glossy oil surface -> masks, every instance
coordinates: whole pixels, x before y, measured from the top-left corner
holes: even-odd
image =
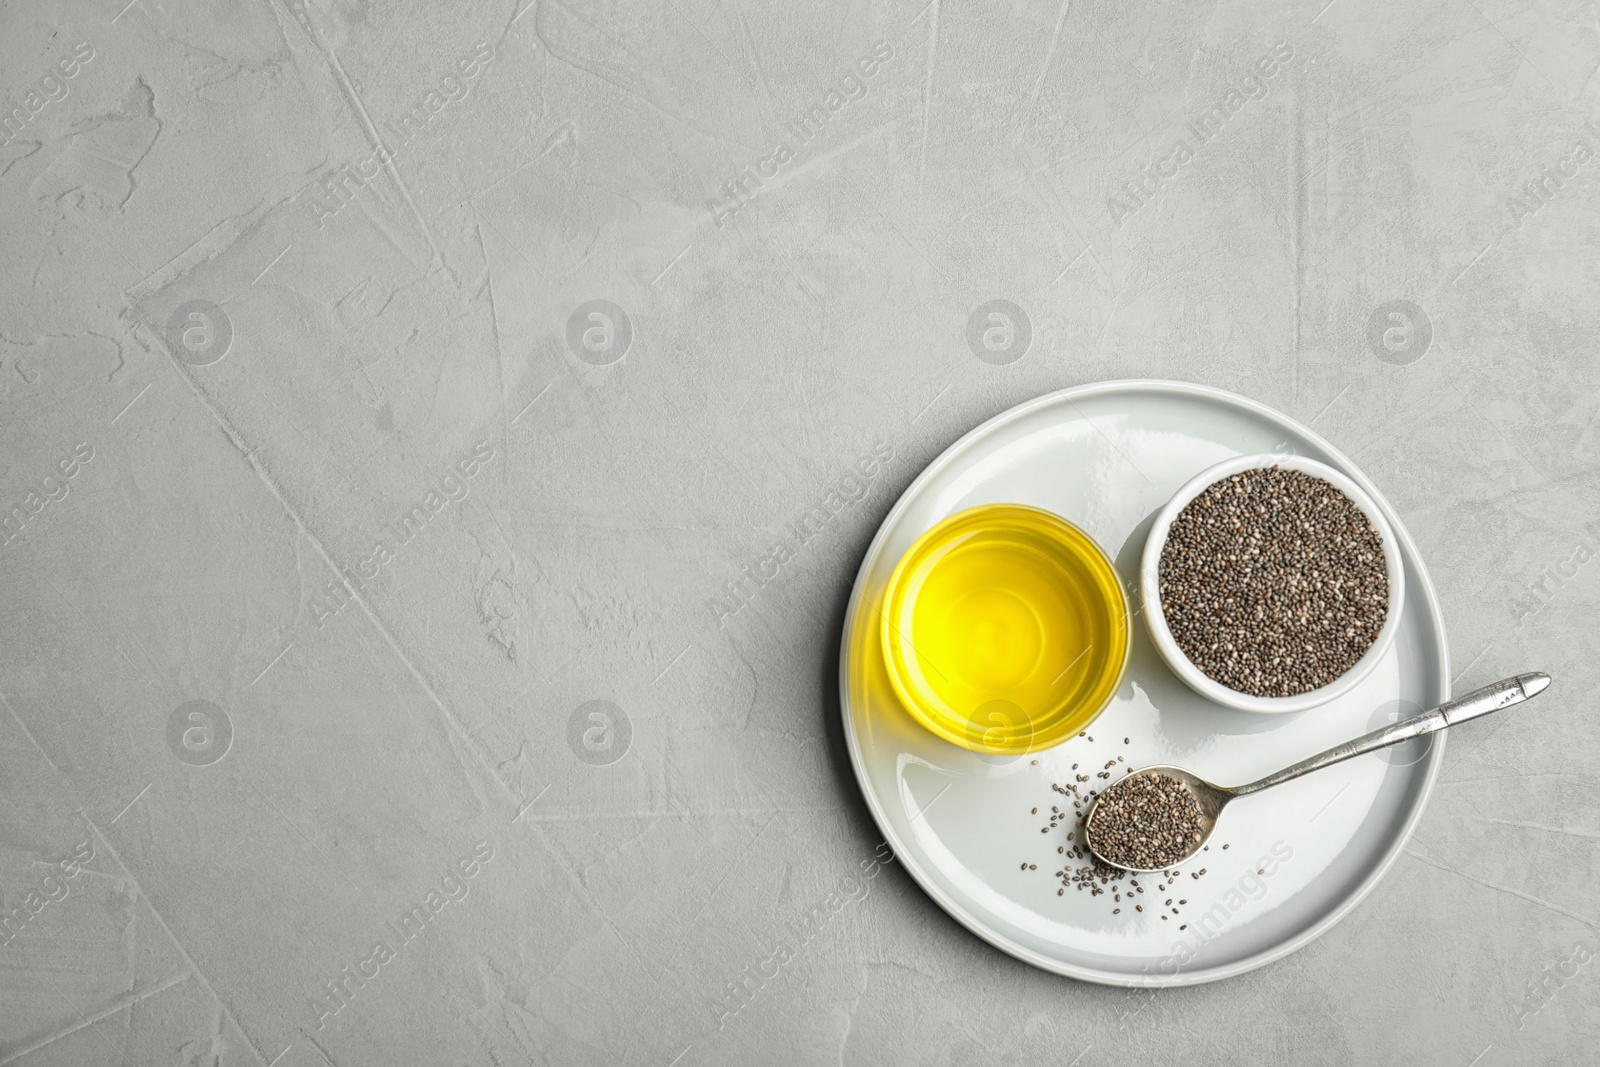
[[[1113,564],[1088,535],[1060,517],[1038,508],[991,504],[951,516],[927,532],[904,556],[892,581],[884,627],[885,646],[896,691],[912,713],[939,736],[973,750],[997,754],[1030,752],[1053,745],[1084,729],[1107,704],[1126,666],[1129,643],[1128,608]]]

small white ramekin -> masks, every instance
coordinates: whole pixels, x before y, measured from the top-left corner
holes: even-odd
[[[1216,703],[1243,711],[1269,714],[1301,711],[1327,703],[1350,691],[1366,677],[1391,645],[1401,621],[1404,590],[1404,573],[1401,549],[1384,515],[1369,495],[1346,475],[1328,465],[1301,456],[1266,453],[1234,457],[1206,469],[1181,487],[1154,520],[1141,559],[1140,580],[1147,628],[1160,654],[1175,674],[1194,690]],[[1160,601],[1159,562],[1173,521],[1195,497],[1216,482],[1246,470],[1273,466],[1307,473],[1330,483],[1360,508],[1381,537],[1389,584],[1387,617],[1375,641],[1349,670],[1325,686],[1291,697],[1257,697],[1233,690],[1206,676],[1179,648],[1166,622]]]

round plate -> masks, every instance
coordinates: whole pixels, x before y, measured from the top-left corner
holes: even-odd
[[[841,651],[840,684],[846,740],[866,802],[897,857],[935,902],[979,936],[1021,960],[1055,973],[1119,986],[1192,985],[1236,975],[1280,958],[1323,933],[1361,901],[1400,853],[1423,808],[1444,754],[1442,733],[1345,762],[1230,806],[1209,849],[1163,891],[1156,876],[1138,901],[1057,889],[1069,828],[1044,829],[1052,805],[1068,806],[1051,785],[1115,767],[1177,764],[1221,785],[1246,783],[1352,737],[1448,700],[1448,654],[1436,596],[1411,538],[1386,500],[1349,460],[1311,430],[1260,403],[1221,390],[1168,381],[1117,381],[1064,390],[1021,404],[971,431],[927,467],[892,509],[867,552],[852,592]],[[1085,736],[1027,757],[985,757],[941,740],[915,722],[896,700],[885,671],[880,638],[884,591],[897,560],[921,533],[948,515],[982,503],[1012,502],[1045,508],[1081,526],[1112,554],[1136,612],[1139,562],[1148,527],[1172,494],[1199,471],[1233,455],[1256,452],[1307,455],[1346,473],[1376,501],[1401,544],[1408,590],[1395,643],[1359,687],[1334,701],[1303,713],[1267,717],[1224,708],[1199,696],[1171,674],[1138,624],[1129,669],[1118,694]]]

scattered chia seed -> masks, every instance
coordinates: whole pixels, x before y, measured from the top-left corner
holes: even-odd
[[[1385,555],[1379,535],[1360,508],[1331,484],[1306,473],[1274,467],[1250,469],[1212,484],[1184,507],[1172,524],[1158,564],[1161,611],[1180,650],[1208,677],[1238,692],[1265,697],[1290,697],[1327,685],[1349,670],[1374,642],[1388,614],[1388,586]]]
[[[1133,873],[1104,863],[1089,849],[1084,836],[1083,810],[1098,796],[1094,789],[1086,788],[1081,784],[1091,780],[1089,775],[1070,775],[1071,781],[1064,783],[1051,783],[1052,792],[1073,800],[1072,822],[1068,823],[1068,814],[1055,805],[1050,807],[1054,814],[1049,825],[1041,828],[1041,833],[1048,833],[1058,825],[1068,829],[1066,842],[1055,849],[1062,867],[1053,872],[1058,881],[1057,897],[1063,897],[1068,887],[1092,896],[1112,895],[1114,903],[1131,902],[1135,896],[1145,894],[1145,889]],[[1160,873],[1163,880],[1158,889],[1165,891],[1169,882],[1175,884],[1181,872],[1165,868]],[[1036,865],[1023,861],[1022,870],[1037,870]],[[1106,787],[1107,792],[1124,784],[1125,780]],[[1121,915],[1122,908],[1114,907],[1110,914]],[[1171,907],[1171,913],[1179,915],[1179,908]],[[1188,900],[1178,900],[1178,905],[1186,905]],[[1137,911],[1143,912],[1142,905],[1136,905]],[[1029,814],[1038,814],[1035,806]]]

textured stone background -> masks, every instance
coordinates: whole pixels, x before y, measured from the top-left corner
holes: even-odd
[[[0,1064],[375,1064],[1114,1063],[1171,1056],[1202,1063],[1573,1063],[1591,1060],[1600,1010],[1597,814],[1594,624],[1600,620],[1600,371],[1596,364],[1600,23],[1594,4],[1458,0],[1129,4],[958,0],[396,3],[14,0],[0,8],[0,88],[10,113],[0,157],[0,572],[0,910],[20,909],[0,948]],[[879,842],[844,757],[832,676],[848,585],[878,521],[923,464],[971,426],[1021,400],[1073,383],[1138,376],[1186,378],[1240,391],[1311,423],[1371,473],[1417,538],[1445,604],[1458,689],[1530,668],[1552,671],[1557,687],[1529,709],[1461,732],[1418,834],[1382,887],[1336,930],[1286,961],[1227,983],[1153,994],[1087,986],[1031,970],[967,935],[891,865],[747,1009],[718,1023],[727,985]],[[893,439],[897,460],[745,608],[726,592],[789,521],[840,485],[857,456]],[[409,943],[389,932],[416,903],[431,917]],[[1009,322],[969,316],[997,298],[1020,308]],[[825,118],[804,144],[791,124],[817,104]],[[1221,104],[1211,137],[1189,127]],[[408,542],[389,533],[416,504]]]

